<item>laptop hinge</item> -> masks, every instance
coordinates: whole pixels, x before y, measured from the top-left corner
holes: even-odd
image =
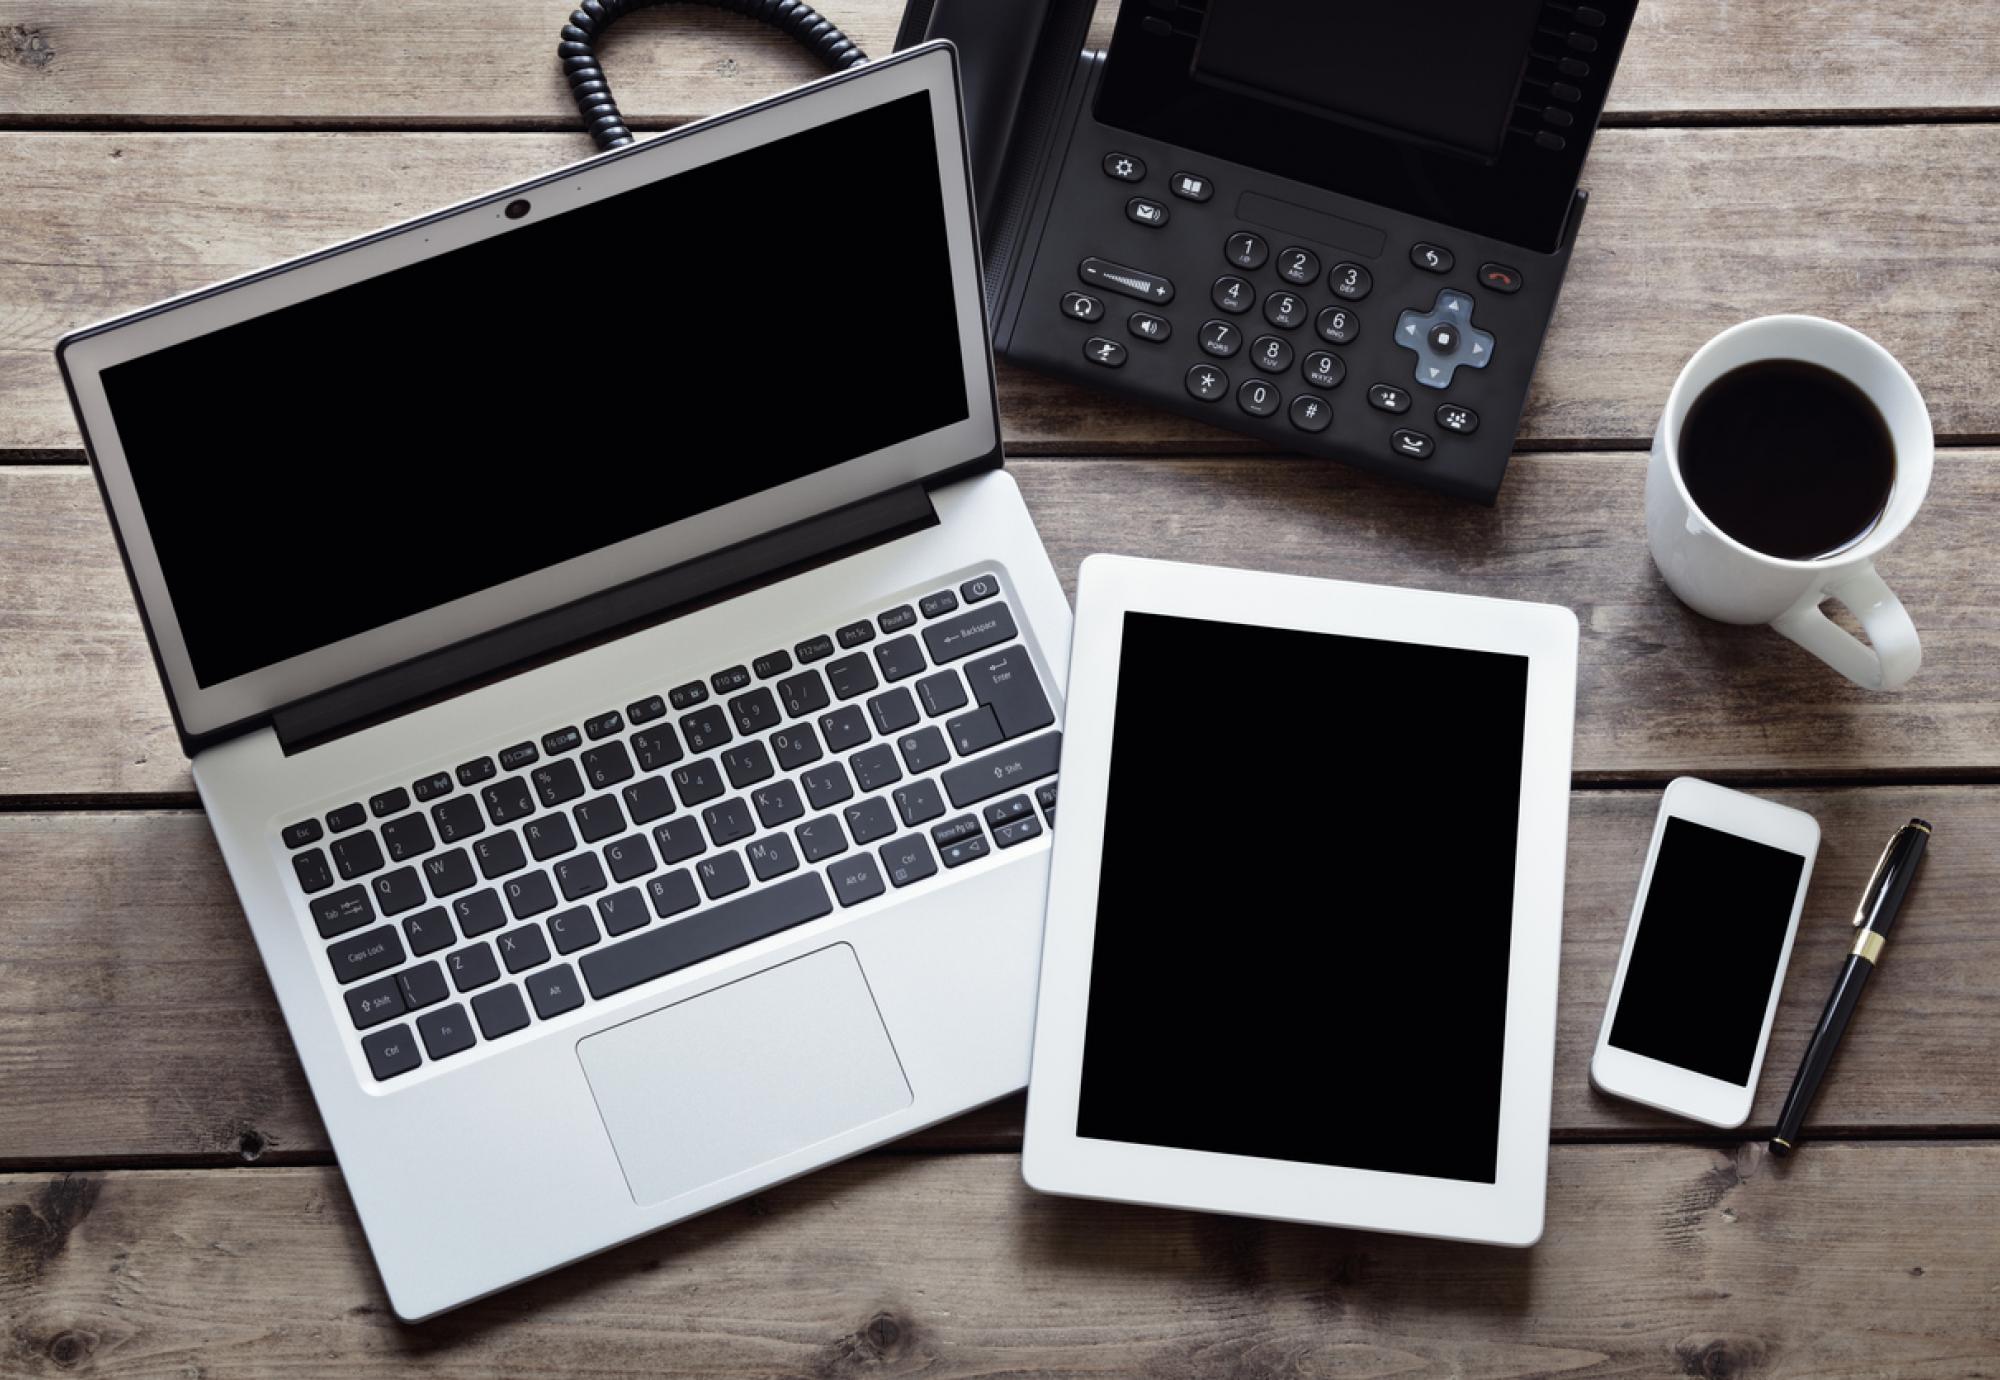
[[[274,711],[270,720],[287,756],[436,702],[921,529],[939,522],[925,484],[913,482],[885,493],[793,524],[360,678]]]

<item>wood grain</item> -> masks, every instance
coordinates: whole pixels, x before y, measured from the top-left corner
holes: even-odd
[[[540,0],[441,0],[416,12],[387,0],[357,0],[290,11],[238,0],[20,0],[0,28],[0,111],[42,120],[570,126],[575,118],[553,54],[565,7]],[[1612,93],[1611,119],[1705,116],[1769,117],[1772,113],[1956,111],[2000,106],[2000,17],[1991,6],[1923,0],[1887,7],[1795,0],[1718,7],[1700,0],[1646,0],[1638,17]],[[734,16],[670,7],[623,20],[606,43],[607,67],[627,113],[658,125],[712,112],[816,76],[819,70],[787,41]],[[823,8],[870,54],[891,51],[902,0],[829,0]],[[1113,5],[1105,3],[1093,41],[1107,42]]]
[[[1770,630],[1715,624],[1684,609],[1659,580],[1644,544],[1641,458],[1581,453],[1518,456],[1498,508],[1468,506],[1353,474],[1338,466],[1272,457],[1166,461],[1014,461],[1014,472],[1065,582],[1085,554],[1105,550],[1553,602],[1575,609],[1583,626],[1575,768],[1587,780],[1661,779],[1683,771],[1730,777],[1905,775],[1993,777],[2000,755],[2000,569],[1990,557],[1991,515],[2000,500],[2000,452],[1966,449],[1942,452],[1925,512],[1880,566],[1924,634],[1925,668],[1895,695],[1861,691]],[[191,786],[93,482],[79,466],[0,467],[0,725],[0,796],[190,795]]]
[[[329,1149],[204,819],[193,812],[0,813],[0,985],[10,996],[0,1009],[0,1166],[320,1157]],[[1753,1118],[1753,1130],[1769,1127],[1852,935],[1847,920],[1884,838],[1913,813],[1939,828],[1904,924],[1820,1098],[1810,1129],[1815,1135],[1887,1135],[1935,1130],[2000,1134],[2000,1063],[1992,1055],[2000,1021],[2000,928],[1992,924],[1992,897],[2000,892],[2000,787],[1877,787],[1771,793],[1819,818],[1826,835]],[[1558,1139],[1688,1135],[1694,1128],[1592,1092],[1587,1069],[1657,806],[1656,792],[1592,791],[1573,797],[1553,1123]],[[906,1142],[904,1149],[990,1149],[1019,1143],[1019,1102],[1010,1102]]]
[[[1644,443],[1680,365],[1720,328],[1756,314],[1800,310],[1843,320],[1874,336],[1903,359],[1924,391],[1941,436],[2000,439],[2000,392],[1990,319],[1991,286],[2000,276],[2000,140],[1989,125],[1834,128],[1613,130],[1598,142],[1585,177],[1593,202],[1539,366],[1522,432],[1523,444]],[[13,168],[0,216],[0,452],[72,450],[80,445],[50,351],[61,332],[384,225],[586,155],[581,136],[374,134],[0,134],[0,167]],[[1008,369],[1001,400],[1011,446],[1066,453],[1242,451],[1248,443],[1233,434]],[[1363,321],[1404,304],[1362,304]]]
[[[350,1377],[380,1369],[441,1376],[558,1374],[761,1377],[1119,1377],[1295,1380],[1299,1377],[1735,1377],[1759,1380],[1964,1380],[2000,1373],[2000,1285],[1990,1235],[2000,1211],[2000,1146],[1840,1145],[1779,1163],[1755,1147],[1558,1147],[1551,1157],[1546,1236],[1527,1252],[1055,1199],[1025,1189],[1014,1157],[868,1158],[824,1171],[417,1327],[390,1316],[338,1176],[322,1168],[0,1177],[0,1313],[13,1322],[4,1346],[14,1374]]]

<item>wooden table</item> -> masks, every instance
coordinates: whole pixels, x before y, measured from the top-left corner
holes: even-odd
[[[1065,578],[1100,548],[1560,602],[1577,609],[1583,637],[1547,1237],[1528,1253],[1042,1199],[1018,1181],[1018,1099],[415,1329],[392,1318],[189,781],[48,349],[60,331],[585,155],[552,58],[561,5],[528,0],[15,0],[0,23],[0,1374],[353,1375],[386,1364],[451,1374],[1378,1376],[1958,1377],[2000,1374],[2000,691],[2000,5],[1646,0],[1585,178],[1594,199],[1499,506],[1471,508],[1255,447],[1237,437],[1008,370],[1001,390],[1014,468]],[[1929,506],[1883,566],[1925,636],[1925,670],[1899,695],[1859,692],[1773,634],[1706,623],[1678,607],[1650,567],[1640,526],[1643,449],[1675,370],[1703,339],[1741,317],[1806,309],[1861,327],[1905,360],[1930,401],[1941,447]],[[1756,788],[1817,814],[1826,840],[1751,1127],[1721,1136],[1594,1095],[1585,1069],[1662,781],[1686,771]],[[1939,830],[1911,910],[1814,1116],[1813,1145],[1790,1163],[1768,1161],[1761,1144],[1847,939],[1846,913],[1890,828],[1917,812]],[[811,76],[806,60],[750,24],[705,12],[630,20],[607,46],[625,110],[653,129]],[[895,0],[827,0],[867,50],[888,51]]]

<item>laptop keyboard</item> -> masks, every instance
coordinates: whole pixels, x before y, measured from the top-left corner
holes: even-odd
[[[1040,836],[1054,821],[1060,730],[996,577],[986,574],[616,708],[605,708],[501,750],[285,826],[281,835],[370,1071],[383,1082],[663,977],[752,942],[876,898]]]

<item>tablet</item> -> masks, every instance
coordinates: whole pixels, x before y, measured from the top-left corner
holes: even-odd
[[[1578,631],[1574,615],[1560,607],[1094,555],[1080,574],[1023,1165],[1029,1186],[1052,1193],[1510,1245],[1532,1245],[1543,1225]]]

